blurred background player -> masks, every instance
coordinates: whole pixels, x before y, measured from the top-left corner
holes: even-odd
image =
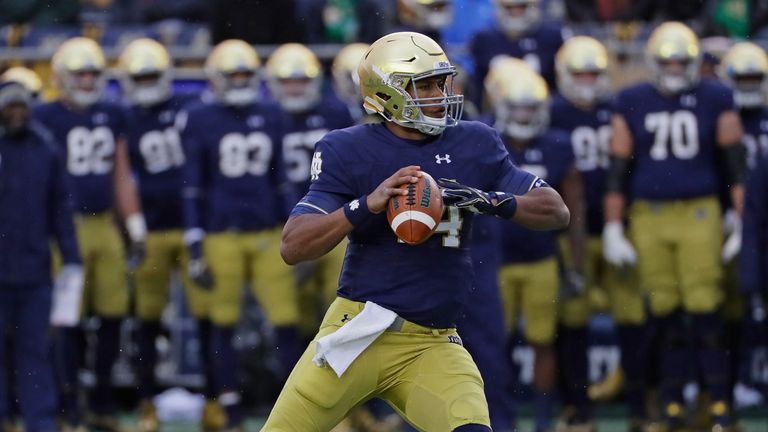
[[[566,408],[564,421],[576,431],[575,425],[590,423],[592,411],[586,391],[588,383],[587,345],[589,320],[592,313],[602,307],[606,296],[609,301],[611,314],[616,324],[622,356],[621,361],[626,377],[626,393],[630,411],[631,422],[639,429],[645,416],[644,377],[642,371],[644,364],[643,346],[644,302],[632,272],[608,265],[603,258],[601,236],[603,225],[603,199],[611,133],[610,120],[612,112],[608,72],[609,58],[606,48],[594,38],[577,36],[566,41],[557,54],[556,62],[559,93],[552,100],[550,126],[568,132],[575,157],[575,164],[584,181],[586,225],[588,237],[585,261],[586,290],[584,294],[561,300],[558,342],[561,349],[560,370],[566,386],[563,398]]]
[[[96,380],[90,399],[90,407],[93,411],[92,426],[109,430],[122,430],[115,418],[111,384],[111,371],[118,354],[121,321],[127,315],[129,302],[126,281],[126,257],[119,231],[113,222],[113,209],[123,219],[131,244],[131,257],[138,263],[143,255],[146,226],[131,173],[125,134],[125,116],[122,107],[101,100],[106,78],[104,74],[105,60],[100,47],[91,39],[77,37],[65,41],[53,56],[52,67],[57,87],[60,93],[59,99],[36,107],[33,116],[48,128],[65,154],[74,196],[78,237],[85,268],[85,286],[83,298],[83,314],[100,318],[95,345],[94,364]],[[81,421],[78,404],[78,371],[84,360],[81,347],[85,346],[82,333],[79,328],[60,328],[55,343],[57,374],[61,384],[60,403],[65,423],[76,428]]]
[[[293,202],[297,201],[285,176],[282,148],[282,116],[279,106],[258,102],[258,70],[261,64],[252,46],[240,40],[227,40],[216,46],[206,61],[205,70],[215,97],[211,102],[190,107],[181,135],[186,159],[184,179],[186,241],[190,250],[189,275],[201,285],[212,288],[209,312],[211,335],[209,358],[213,365],[216,394],[227,415],[226,430],[242,430],[242,418],[236,356],[233,340],[235,326],[240,318],[243,285],[249,282],[269,322],[274,326],[277,337],[277,351],[281,366],[288,370],[301,354],[297,327],[299,316],[292,269],[280,260],[279,251],[281,224]]]
[[[709,410],[714,419],[713,430],[731,430],[733,426],[729,397],[727,361],[719,311],[723,297],[720,283],[722,278],[721,253],[723,242],[720,206],[718,202],[719,179],[716,157],[723,161],[734,208],[740,213],[743,203],[743,154],[741,145],[742,127],[735,109],[731,90],[713,80],[699,80],[700,51],[697,37],[687,26],[676,22],[667,22],[655,29],[646,46],[646,55],[654,80],[625,88],[618,94],[612,121],[613,134],[605,202],[604,253],[607,261],[615,265],[637,265],[639,282],[649,297],[651,311],[657,322],[661,343],[659,367],[662,379],[663,430],[679,430],[687,423],[681,390],[689,377],[688,353],[693,350],[712,401]],[[634,200],[629,209],[629,240],[624,236],[623,219],[628,195]],[[686,319],[696,331],[687,332]],[[688,334],[695,334],[695,340],[689,340]]]
[[[0,80],[5,81],[14,81],[22,84],[30,93],[33,105],[38,102],[42,91],[42,83],[38,75],[33,70],[20,66],[16,66],[8,69],[0,76]]]
[[[567,133],[549,129],[549,97],[545,81],[526,64],[515,59],[498,59],[489,72],[486,88],[491,97],[494,108],[493,126],[499,131],[514,164],[544,180],[560,191],[573,217],[568,230],[573,266],[566,271],[583,273],[584,219],[582,213],[583,187],[581,177],[575,167],[573,151]],[[535,431],[550,430],[556,379],[556,356],[554,348],[559,291],[561,287],[556,248],[556,234],[538,232],[508,223],[503,224],[500,237],[502,264],[499,274],[499,282],[506,315],[506,323],[512,337],[517,333],[518,318],[522,315],[525,322],[525,338],[533,347],[535,353],[533,387]]]
[[[265,66],[267,81],[272,97],[278,102],[284,114],[284,123],[282,147],[286,178],[293,186],[298,198],[309,190],[311,165],[315,145],[328,131],[347,127],[354,124],[347,107],[329,94],[323,92],[324,77],[321,64],[314,53],[303,45],[292,43],[280,46],[270,57]],[[345,246],[341,245],[319,260],[308,262],[294,267],[302,314],[302,335],[311,339],[327,308],[334,299],[344,255]]]
[[[549,88],[556,89],[555,72],[555,55],[566,38],[564,30],[560,23],[552,21],[542,21],[540,0],[493,0],[495,11],[497,26],[478,32],[471,41],[470,46],[475,68],[475,88],[481,89],[494,57],[501,55],[507,55],[524,60],[535,72],[540,73],[547,83]],[[479,92],[475,102],[478,107],[483,107]]]
[[[395,30],[400,31],[414,31],[425,35],[440,43],[441,37],[440,31],[450,25],[454,20],[453,0],[397,0],[397,13],[399,25]]]
[[[362,99],[359,93],[359,79],[357,73],[357,68],[360,62],[369,48],[369,44],[357,43],[346,45],[341,49],[334,58],[331,69],[333,81],[333,88],[337,97],[346,105],[353,120],[357,123],[364,121],[366,114],[362,108]]]
[[[187,302],[192,314],[197,320],[206,385],[205,391],[206,403],[202,420],[204,430],[217,430],[223,427],[223,414],[214,401],[216,395],[212,390],[212,372],[207,357],[210,327],[206,314],[207,293],[186,278],[188,258],[183,239],[182,167],[185,159],[179,134],[174,125],[178,113],[197,98],[191,95],[174,94],[171,81],[171,59],[166,49],[156,41],[149,39],[137,39],[126,46],[119,59],[121,82],[128,106],[126,134],[132,166],[137,179],[141,201],[148,227],[145,259],[137,269],[135,276],[135,315],[139,322],[138,336],[137,380],[140,400],[138,432],[157,432],[159,427],[157,413],[152,401],[157,392],[155,384],[155,368],[157,360],[156,341],[161,329],[160,319],[169,299],[172,272],[178,271],[184,281]]]
[[[83,273],[74,226],[72,205],[64,160],[59,149],[48,132],[30,119],[30,110],[33,99],[30,91],[20,82],[9,79],[4,75],[0,80],[0,251],[0,333],[3,337],[0,347],[0,427],[4,431],[13,431],[13,419],[8,409],[11,399],[18,401],[26,432],[51,432],[59,430],[55,422],[56,411],[55,384],[50,356],[49,322],[60,323],[51,312],[53,297],[49,241],[55,240],[62,257],[63,266],[56,283],[57,294],[66,291],[77,293],[82,289]],[[5,335],[12,333],[11,345],[6,344]],[[75,308],[76,315],[77,302],[68,306]],[[5,363],[12,356],[12,364]],[[14,383],[9,389],[7,382]]]

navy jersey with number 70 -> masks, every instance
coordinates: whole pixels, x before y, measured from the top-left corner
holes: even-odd
[[[330,132],[317,145],[313,160],[310,192],[296,207],[293,214],[313,212],[330,213],[348,202],[374,191],[380,183],[405,166],[416,165],[436,179],[443,177],[486,191],[496,190],[522,195],[537,184],[537,178],[515,167],[495,130],[479,122],[463,122],[456,127],[446,129],[442,135],[422,141],[412,141],[395,137],[383,123],[362,125]],[[412,246],[399,242],[388,224],[385,212],[371,217],[352,231],[340,279],[339,296],[356,301],[371,301],[396,312],[405,319],[430,327],[443,328],[453,326],[475,280],[468,248],[473,217],[472,213],[448,206],[434,235],[423,244]]]

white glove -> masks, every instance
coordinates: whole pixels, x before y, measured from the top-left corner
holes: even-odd
[[[82,266],[78,264],[66,264],[61,269],[54,282],[50,320],[50,324],[54,326],[70,327],[75,326],[79,323],[80,317],[80,311],[84,282],[84,275]]]
[[[723,229],[727,237],[722,250],[722,259],[723,263],[728,263],[734,259],[737,256],[741,249],[742,237],[742,225],[741,218],[735,210],[729,209],[724,216]]]
[[[611,264],[617,266],[621,266],[626,264],[633,265],[637,263],[637,256],[633,247],[624,235],[623,222],[617,221],[605,223],[602,236],[603,250],[603,254],[606,261]]]

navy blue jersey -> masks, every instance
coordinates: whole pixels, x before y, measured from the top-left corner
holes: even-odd
[[[132,168],[137,180],[143,211],[149,230],[158,230],[177,229],[183,227],[182,182],[182,169],[185,159],[178,130],[175,126],[176,117],[179,111],[193,99],[187,96],[176,95],[166,101],[151,107],[132,106],[128,109],[126,133]]]
[[[703,80],[687,92],[673,96],[664,96],[650,83],[635,84],[622,90],[617,96],[615,106],[616,112],[626,120],[633,139],[634,166],[630,183],[630,192],[634,198],[653,200],[669,200],[690,198],[718,194],[718,169],[715,162],[716,148],[716,130],[719,116],[725,111],[734,109],[733,95],[730,89],[715,80]]]
[[[768,155],[764,155],[758,158],[757,164],[746,184],[745,202],[743,220],[743,240],[740,258],[740,280],[743,291],[750,293],[768,293],[768,244]]]
[[[41,127],[33,124],[28,129],[13,137],[0,135],[0,283],[50,283],[51,276],[50,239],[56,239],[64,263],[80,263],[73,219],[73,211],[64,160],[51,135]]]
[[[450,178],[483,190],[498,190],[522,195],[532,188],[537,179],[532,175],[516,168],[512,163],[497,133],[489,127],[479,122],[463,122],[456,127],[446,129],[442,135],[423,141],[404,140],[394,136],[383,123],[361,125],[330,132],[317,144],[312,166],[312,181],[309,194],[297,205],[294,212],[332,212],[343,204],[370,192],[400,168],[415,164],[435,178]],[[394,311],[404,318],[423,325],[439,328],[453,326],[471,288],[474,280],[469,249],[473,214],[449,206],[434,235],[422,245],[414,246],[400,243],[388,224],[385,212],[371,217],[351,231],[337,295],[356,301],[372,301]]]
[[[229,230],[256,231],[274,227],[283,219],[287,212],[275,191],[287,189],[281,148],[282,130],[282,114],[275,104],[255,104],[241,108],[226,106],[215,102],[194,104],[184,115],[185,121],[180,121],[179,128],[183,126],[182,140],[186,161],[184,165],[185,198],[191,199],[185,205],[185,227],[190,228],[205,228],[209,231],[216,232]],[[195,199],[201,196],[204,203],[201,207]]]
[[[331,130],[349,127],[355,123],[347,106],[335,98],[325,97],[317,107],[308,112],[299,114],[285,113],[285,124],[282,144],[287,178],[302,195],[308,191],[310,182],[310,166],[315,145],[325,134]]]
[[[569,136],[566,132],[552,129],[531,140],[524,149],[507,146],[512,162],[521,169],[543,179],[553,187],[558,188],[567,174],[574,167],[574,155],[570,143]],[[511,222],[503,224],[501,237],[503,265],[538,261],[555,255],[557,233],[553,231],[534,231]]]
[[[744,130],[743,142],[747,152],[747,164],[750,171],[755,168],[761,156],[768,154],[768,108],[758,108],[760,109],[740,110],[740,117]]]
[[[564,41],[564,32],[560,23],[551,21],[542,23],[516,39],[511,39],[498,28],[487,29],[476,34],[472,40],[470,48],[475,65],[475,83],[477,89],[483,89],[483,82],[492,59],[499,55],[507,55],[524,60],[547,81],[548,86],[552,89],[556,88],[555,77],[555,56]]]
[[[60,101],[38,105],[33,111],[33,116],[51,131],[56,142],[63,149],[74,195],[75,211],[82,213],[97,213],[110,210],[113,205],[113,170],[116,145],[125,132],[125,113],[122,107],[114,103],[101,102],[82,110],[71,109]]]
[[[604,220],[603,213],[603,201],[606,179],[606,171],[608,166],[610,141],[612,133],[610,123],[612,112],[612,107],[610,103],[604,102],[599,104],[592,109],[586,110],[578,107],[565,98],[558,94],[553,97],[551,106],[550,127],[570,132],[570,140],[575,158],[575,166],[582,176],[584,184],[587,222],[587,230],[590,235],[601,235]]]

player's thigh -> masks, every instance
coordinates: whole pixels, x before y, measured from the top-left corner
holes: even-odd
[[[522,290],[521,308],[525,323],[525,332],[528,342],[540,345],[547,345],[552,343],[554,339],[557,316],[557,303],[559,287],[559,275],[556,260],[552,258],[524,265],[527,277]]]
[[[337,330],[340,326],[326,326],[320,330],[295,366],[280,394],[262,430],[266,432],[327,432],[342,420],[350,409],[368,399],[376,391],[378,375],[375,362],[377,357],[372,352],[376,345],[371,346],[353,362],[344,374],[339,378],[329,366],[320,367],[313,363],[312,359],[315,354],[315,340]]]
[[[643,201],[637,201],[632,206],[629,217],[631,221],[629,235],[638,255],[637,275],[641,288],[648,294],[651,311],[656,315],[665,315],[681,306],[682,298],[678,282],[677,265],[669,232],[685,228],[680,227],[677,218],[674,213],[674,204],[660,204]]]
[[[459,344],[449,342],[448,334],[437,336],[429,335],[391,334],[386,333],[381,337],[405,339],[419,338],[425,340],[429,347],[424,349],[425,343],[419,341],[414,344],[409,340],[405,344],[412,344],[414,349],[405,351],[407,355],[415,356],[415,360],[409,362],[405,368],[401,368],[395,379],[395,383],[381,395],[388,402],[419,431],[451,431],[462,425],[471,424],[482,424],[490,427],[488,408],[484,392],[482,379],[478,369],[469,353]],[[451,335],[458,340],[458,336],[454,331]]]
[[[296,325],[299,320],[298,303],[296,282],[292,268],[283,261],[280,254],[280,247],[281,229],[261,231],[254,236],[251,244],[255,244],[257,248],[251,259],[252,288],[270,323],[276,326],[285,326]]]
[[[117,229],[111,221],[102,221],[94,226],[94,230],[84,234],[84,243],[92,244],[94,258],[92,291],[93,299],[93,312],[97,315],[107,317],[122,317],[128,314],[129,302],[126,268],[126,257],[123,242]]]
[[[171,273],[176,267],[174,260],[174,256],[177,251],[177,246],[173,240],[173,233],[165,231],[155,231],[148,234],[146,240],[146,254],[135,273],[135,316],[142,320],[155,321],[160,319],[163,310],[168,302]]]
[[[520,284],[521,272],[516,264],[508,264],[500,266],[498,280],[500,294],[500,298],[503,306],[504,322],[507,332],[513,332],[516,328],[519,315]]]
[[[221,326],[234,326],[238,321],[240,316],[242,303],[242,295],[246,272],[245,266],[246,256],[242,249],[237,234],[225,232],[206,235],[204,243],[205,255],[214,279],[214,284],[210,293],[209,318],[214,324]]]
[[[714,197],[691,200],[680,208],[682,224],[687,228],[678,232],[679,237],[676,258],[679,267],[680,281],[685,309],[690,312],[697,313],[707,313],[712,312],[719,307],[723,298],[721,286],[722,272],[721,252],[723,243],[722,222],[719,203]]]

